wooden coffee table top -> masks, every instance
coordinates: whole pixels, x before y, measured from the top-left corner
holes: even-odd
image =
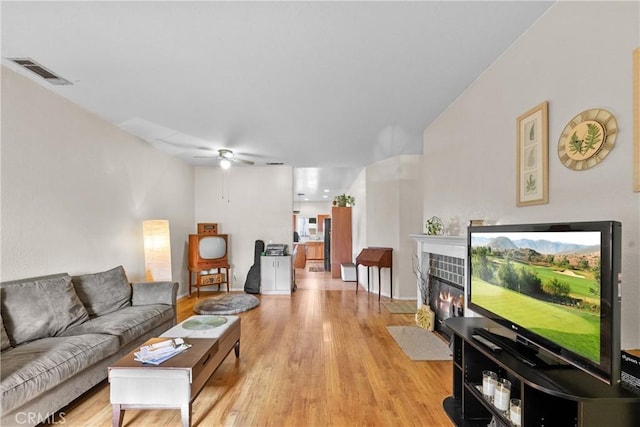
[[[185,342],[193,346],[189,349],[165,361],[159,365],[145,364],[134,360],[134,353],[140,350],[137,348],[109,367],[109,369],[127,368],[156,369],[191,369],[195,367],[207,353],[215,354],[218,350],[218,340],[206,338],[184,338]],[[167,340],[167,338],[151,338],[140,346],[149,345]]]

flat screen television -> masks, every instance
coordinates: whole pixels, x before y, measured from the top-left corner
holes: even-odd
[[[190,271],[198,271],[214,269],[228,266],[228,235],[224,234],[191,234],[189,237],[189,247],[188,254]]]
[[[620,382],[620,322],[621,300],[619,290],[619,277],[621,262],[621,223],[613,221],[474,226],[468,227],[468,307],[475,312],[514,332],[521,347],[537,349],[542,348],[556,357],[610,384]]]

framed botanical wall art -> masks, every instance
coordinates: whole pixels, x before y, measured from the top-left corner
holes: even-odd
[[[633,78],[634,90],[633,94],[634,102],[633,110],[634,118],[633,117],[634,125],[634,164],[633,168],[634,178],[634,183],[633,188],[635,192],[640,192],[640,48],[636,48],[633,53]]]
[[[517,176],[516,205],[520,207],[548,203],[548,103],[545,101],[523,114],[517,118]]]

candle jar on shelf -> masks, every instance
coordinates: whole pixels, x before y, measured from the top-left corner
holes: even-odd
[[[511,382],[508,380],[503,378],[499,378],[495,386],[494,393],[494,398],[493,403],[496,409],[506,413],[509,409],[510,400]]]
[[[510,413],[509,417],[512,424],[516,427],[521,427],[521,400],[514,398],[510,400]]]
[[[493,400],[495,390],[495,386],[498,381],[498,377],[496,373],[488,370],[482,372],[483,376],[482,385],[482,391],[483,397],[487,400],[492,402]]]

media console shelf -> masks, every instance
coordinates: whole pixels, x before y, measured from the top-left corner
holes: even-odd
[[[481,391],[482,371],[489,370],[496,372],[499,377],[508,379],[512,382],[511,397],[522,399],[522,427],[574,426],[578,427],[625,426],[640,426],[640,397],[617,385],[611,386],[578,369],[569,366],[536,368],[525,363],[508,351],[495,352],[473,338],[476,329],[495,328],[495,324],[484,318],[457,317],[448,319],[445,323],[453,333],[453,395],[443,401],[444,410],[456,426],[487,426],[493,416],[509,427],[510,421],[484,399]]]

